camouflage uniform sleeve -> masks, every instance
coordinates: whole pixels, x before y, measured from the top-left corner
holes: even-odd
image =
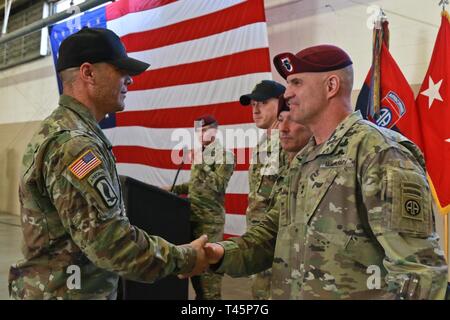
[[[74,242],[92,262],[102,269],[117,273],[129,279],[139,281],[152,282],[169,274],[190,272],[195,265],[196,251],[188,245],[182,246],[176,246],[157,236],[151,236],[138,228],[130,224],[124,213],[120,187],[116,178],[108,169],[115,165],[111,158],[105,158],[104,154],[94,143],[90,138],[77,136],[52,149],[57,151],[48,154],[44,171],[47,191],[60,217],[62,224]],[[80,180],[68,167],[82,155],[90,150],[102,162]],[[102,184],[103,191],[98,187]]]
[[[220,264],[213,267],[212,270],[217,273],[226,273],[233,277],[241,277],[261,272],[271,267],[273,262],[274,253],[279,221],[279,207],[277,202],[274,207],[270,210],[262,221],[257,225],[251,227],[245,234],[240,237],[227,239],[227,241],[217,242],[225,248],[224,256]]]
[[[178,185],[174,186],[173,191],[175,194],[179,195],[184,194],[188,194],[189,192],[189,183],[185,183]]]
[[[383,263],[388,273],[385,279],[393,298],[402,299],[442,299],[445,295],[447,280],[447,268],[443,251],[439,248],[438,237],[435,231],[433,202],[425,171],[409,154],[397,148],[389,148],[367,159],[360,173],[360,181],[363,201],[368,214],[368,222],[374,235],[385,252],[385,257]]]

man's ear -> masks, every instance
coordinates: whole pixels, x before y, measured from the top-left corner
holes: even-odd
[[[92,85],[95,84],[95,70],[94,66],[90,63],[86,63],[88,62],[84,63],[80,66],[80,77],[83,82],[87,83]]]
[[[336,75],[330,75],[326,80],[326,84],[327,98],[329,99],[335,97],[339,93],[341,85],[341,81],[339,77]]]

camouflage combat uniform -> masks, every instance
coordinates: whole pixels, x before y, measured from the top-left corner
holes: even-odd
[[[195,159],[192,165],[190,181],[187,183],[175,186],[173,192],[179,194],[188,194],[191,205],[191,232],[194,240],[203,234],[207,234],[209,242],[221,241],[223,239],[225,219],[225,210],[224,206],[226,189],[235,167],[234,156],[232,152],[225,150],[218,140],[216,140],[205,148],[200,159]],[[206,273],[199,276],[192,277],[191,280],[196,293],[196,299],[201,300],[221,299],[221,288],[222,276],[214,273]]]
[[[264,135],[255,149],[252,156],[252,162],[249,168],[249,184],[248,207],[246,212],[247,230],[253,226],[257,225],[263,220],[273,198],[271,196],[276,182],[280,175],[280,168],[287,164],[285,152],[280,147],[278,130],[273,129],[270,136]],[[267,300],[270,296],[270,287],[272,270],[270,268],[257,274],[251,276],[252,286],[252,295],[255,300]]]
[[[117,292],[119,275],[131,280],[151,282],[172,273],[185,273],[193,269],[196,257],[195,250],[187,246],[175,246],[156,236],[149,236],[143,231],[131,225],[125,215],[125,210],[111,146],[87,108],[69,96],[62,95],[57,109],[43,122],[40,130],[35,134],[27,148],[23,160],[19,192],[21,205],[21,219],[24,238],[23,252],[25,259],[11,266],[9,280],[10,295],[14,299],[115,299]],[[73,280],[78,276],[80,281]]]
[[[226,272],[234,277],[258,272],[273,264],[272,299],[443,299],[445,295],[448,268],[435,231],[434,208],[421,153],[411,142],[396,132],[380,128],[362,119],[359,112],[355,112],[339,125],[330,139],[318,147],[312,139],[293,161],[285,181],[281,199],[269,213],[264,221],[241,238],[223,242],[226,252],[223,260],[215,272]]]

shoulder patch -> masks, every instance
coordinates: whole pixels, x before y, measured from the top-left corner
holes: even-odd
[[[101,177],[97,179],[94,183],[94,188],[98,191],[105,203],[108,208],[112,208],[113,207],[117,204],[118,198],[111,184],[105,176],[101,176]]]
[[[403,208],[402,213],[403,217],[415,220],[424,221],[422,206],[421,203],[424,201],[421,201],[424,196],[420,185],[414,183],[406,182],[407,183],[402,183],[401,187]]]
[[[69,170],[79,179],[83,178],[89,173],[101,164],[102,162],[94,153],[92,150],[89,150],[83,154],[69,166]]]

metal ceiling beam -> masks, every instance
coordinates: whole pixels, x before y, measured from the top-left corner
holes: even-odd
[[[3,24],[1,32],[2,36],[4,34],[6,34],[7,30],[7,26],[8,24],[11,7],[13,0],[5,0],[5,4],[4,17]]]
[[[27,26],[20,29],[4,35],[0,38],[0,45],[41,29],[49,26],[67,18],[75,14],[81,13],[105,3],[112,2],[109,0],[89,0],[82,3],[77,6],[76,13],[70,10],[58,13],[47,18],[34,22]]]
[[[12,0],[12,8],[15,8],[22,5],[27,3],[28,2],[33,2],[30,0]],[[3,0],[0,4],[0,11],[2,14],[5,7],[4,1]]]

